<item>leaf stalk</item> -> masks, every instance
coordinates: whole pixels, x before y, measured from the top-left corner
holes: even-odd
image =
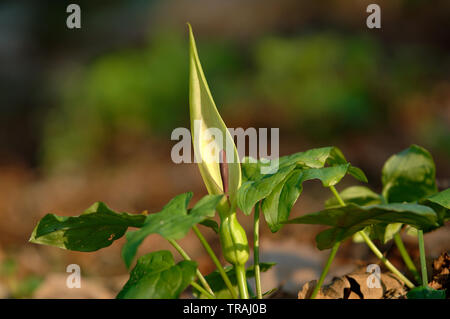
[[[213,291],[203,275],[202,274],[198,268],[197,267],[196,273],[199,280],[202,284],[205,289],[211,296],[215,298],[214,292]],[[175,240],[169,239],[168,240],[169,242],[177,251],[184,259],[189,261],[192,260],[190,257],[184,250]]]
[[[364,231],[360,231],[358,234],[363,238],[365,242],[372,251],[381,262],[393,273],[403,282],[411,289],[415,287],[415,285],[398,270],[381,252],[376,246],[366,233]]]
[[[421,270],[422,274],[422,283],[423,287],[427,287],[428,285],[428,279],[426,261],[425,251],[424,240],[423,230],[418,230],[419,251],[420,253]]]
[[[402,257],[404,262],[408,269],[413,275],[416,281],[419,282],[421,281],[421,278],[417,269],[408,252],[407,251],[401,238],[400,232],[399,232],[394,235],[394,241]]]
[[[241,299],[249,299],[249,296],[247,287],[246,276],[245,271],[246,273],[245,265],[240,264],[236,264],[234,265],[238,284],[240,296]]]
[[[219,260],[215,254],[211,247],[197,227],[198,226],[193,226],[193,230],[196,235],[213,261],[217,268],[220,274],[231,294],[234,299],[237,299],[238,297],[229,278]]]
[[[318,282],[317,283],[310,297],[310,299],[315,299],[315,298],[321,287],[329,270],[329,269],[336,254],[341,243],[342,242],[336,242],[333,246],[327,261],[324,267]]]
[[[254,259],[255,279],[255,283],[257,295],[257,299],[262,299],[261,279],[260,276],[259,254],[259,223],[260,211],[259,207],[260,203],[257,203],[255,207],[254,218],[254,228]]]

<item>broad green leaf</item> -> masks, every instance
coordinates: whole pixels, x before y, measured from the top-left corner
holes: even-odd
[[[299,152],[286,156],[280,157],[279,162],[280,167],[288,166],[293,164],[313,168],[319,168],[323,167],[327,164],[332,165],[346,164],[347,162],[341,151],[337,148],[333,147],[322,147],[308,150],[303,152]]]
[[[343,165],[348,163],[341,151],[335,147],[324,147],[322,148],[317,148],[281,157],[278,160],[278,165],[280,169],[294,165],[297,167],[316,168],[321,168],[327,166]],[[255,181],[262,178],[264,174],[261,173],[261,167],[268,165],[275,166],[275,163],[265,163],[248,157],[244,159],[242,166],[242,177],[244,182],[250,180]],[[348,172],[358,180],[363,182],[367,182],[367,178],[360,169],[350,165]]]
[[[181,292],[185,290],[196,277],[197,264],[193,261],[182,261],[175,265],[173,255],[168,251],[163,250],[147,254],[139,258],[136,265],[131,272],[129,279],[117,296],[118,299],[171,299],[178,298]]]
[[[292,208],[302,191],[302,184],[304,175],[301,170],[298,169],[293,171],[288,175],[283,183],[279,183],[266,198],[262,201],[261,208],[267,223],[272,232],[278,231],[282,226],[281,222],[289,220],[288,219]]]
[[[244,182],[238,192],[238,205],[245,215],[249,215],[256,204],[261,201],[261,208],[267,222],[272,232],[278,231],[288,219],[292,208],[302,191],[302,183],[308,180],[317,179],[321,180],[324,187],[335,185],[348,173],[362,181],[368,181],[362,171],[348,163],[340,150],[334,147],[326,147],[306,151],[286,156],[280,158],[278,163],[279,167],[277,172],[270,174],[262,174],[261,169],[265,164],[261,161],[257,161],[247,157],[242,164],[242,174]]]
[[[342,164],[328,167],[307,169],[303,170],[303,181],[317,179],[321,181],[324,187],[328,187],[336,185],[347,173],[350,167],[349,163],[345,164]]]
[[[241,163],[242,182],[251,181],[255,181],[263,177],[262,171],[261,173],[262,162],[252,157],[244,157]]]
[[[446,299],[446,291],[444,290],[437,290],[430,287],[419,286],[412,289],[407,293],[407,299]]]
[[[445,221],[450,220],[450,188],[445,190],[424,199],[419,202],[422,204],[430,207],[437,213],[439,222],[442,226]]]
[[[408,224],[423,230],[428,231],[438,227],[436,213],[430,208],[426,206],[415,204],[385,204],[365,206],[361,206],[351,203],[343,207],[330,208],[317,212],[305,215],[287,222],[291,224],[315,224],[331,226],[332,227],[318,234],[316,240],[319,250],[327,249],[332,247],[335,242],[344,240],[357,232],[362,230],[368,226],[379,224],[401,223]]]
[[[353,203],[361,206],[377,204],[381,204],[382,200],[381,196],[364,186],[352,186],[345,189],[339,193],[340,196],[346,204]],[[325,208],[339,207],[340,205],[335,196],[328,199],[325,203]]]
[[[428,151],[418,145],[413,145],[408,148],[390,157],[386,162],[382,170],[383,195],[389,203],[400,202],[414,202],[438,192],[435,181],[435,165],[432,156]]]
[[[245,214],[249,215],[256,203],[261,202],[261,208],[267,222],[272,232],[276,232],[283,226],[283,222],[287,221],[292,208],[302,191],[302,183],[309,180],[317,179],[321,181],[324,187],[335,185],[345,176],[349,169],[350,163],[318,168],[311,168],[299,166],[296,169],[296,164],[281,167],[276,173],[272,174],[262,175],[253,181],[251,180],[246,181],[238,191],[238,205]],[[251,173],[247,174],[244,176],[250,176]]]
[[[382,197],[368,188],[364,186],[352,186],[347,188],[340,192],[340,196],[346,204],[353,203],[358,205],[363,206],[378,204],[382,204]],[[390,236],[392,228],[390,227],[388,228],[388,232],[386,232],[386,236],[381,234],[382,229],[378,227],[375,231],[372,226],[368,226],[362,230],[369,236],[372,238],[376,238],[381,240],[379,236],[382,236],[382,241],[389,241],[388,236]],[[341,206],[334,195],[325,202],[325,208],[341,207]],[[353,241],[359,243],[364,242],[363,237],[358,233],[353,234]]]
[[[246,215],[250,215],[252,209],[255,205],[258,202],[270,195],[277,185],[283,181],[295,167],[295,165],[289,165],[291,166],[284,167],[280,169],[276,173],[272,174],[263,175],[255,181],[248,181],[244,183],[239,190],[237,196],[238,206]]]
[[[158,213],[148,215],[140,230],[127,232],[126,237],[127,240],[122,250],[122,256],[127,267],[130,266],[136,254],[138,248],[144,239],[151,234],[158,234],[167,239],[171,239],[176,240],[184,237],[187,233],[195,224],[199,223],[209,217],[213,217],[215,212],[216,207],[222,198],[222,195],[208,195],[204,197],[191,209],[189,213],[187,207],[192,197],[192,193],[186,193],[178,195],[174,198]]]
[[[109,246],[116,240],[123,236],[128,227],[141,227],[145,219],[145,215],[135,215],[124,213],[117,213],[110,209],[103,202],[97,202],[77,217],[69,217],[57,216],[53,214],[47,214],[38,224],[31,235],[30,242],[40,244],[48,245],[70,250],[87,252],[97,250]]]
[[[334,147],[323,147],[309,150],[302,152],[295,153],[291,155],[285,156],[280,158],[280,166],[295,164],[304,166],[312,168],[319,168],[323,167],[327,164],[331,166],[336,165],[346,164],[347,162],[343,154],[338,148]]]
[[[220,156],[220,151],[225,150],[228,164],[228,193],[232,205],[234,205],[236,193],[241,184],[241,171],[238,153],[235,146],[234,141],[219,113],[216,107],[202,68],[198,55],[194,37],[191,26],[189,25],[190,51],[190,71],[189,94],[191,129],[195,155],[198,162],[199,169],[207,189],[210,194],[223,194],[224,192],[219,162]],[[220,136],[213,135],[215,130]]]
[[[287,178],[282,183],[278,184],[262,202],[261,208],[267,222],[272,232],[276,232],[282,228],[284,222],[288,220],[292,208],[301,193],[303,182],[310,180],[317,179],[321,181],[324,187],[328,187],[337,184],[346,174],[350,164],[345,164],[328,167],[319,168],[299,169],[293,170]]]
[[[205,278],[218,299],[228,299],[232,298],[231,295],[220,274],[217,270],[216,270],[204,277]],[[237,279],[234,267],[228,266],[224,267],[225,271],[231,282],[237,294],[238,292]],[[276,263],[260,263],[260,271],[265,272],[272,268]],[[246,269],[246,279],[255,277],[254,265]],[[202,299],[207,298],[194,288],[194,295]]]

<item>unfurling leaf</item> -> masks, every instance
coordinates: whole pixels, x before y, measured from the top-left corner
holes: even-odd
[[[131,272],[129,279],[117,296],[118,299],[169,299],[178,298],[182,291],[186,289],[195,278],[197,266],[196,262],[192,261],[182,261],[175,265],[173,255],[168,251],[158,251],[150,253],[139,258],[136,265]]]
[[[312,224],[332,226],[332,227],[318,234],[316,238],[317,245],[320,250],[331,248],[335,242],[344,240],[367,227],[379,224],[403,223],[408,224],[425,231],[429,231],[438,227],[436,213],[430,208],[426,206],[415,204],[398,204],[400,203],[363,206],[350,203],[347,206],[327,209],[317,212],[305,215],[287,222],[291,224]]]
[[[130,266],[136,254],[138,248],[144,239],[151,234],[158,234],[167,239],[171,239],[175,240],[183,238],[194,225],[201,222],[207,218],[214,216],[216,207],[222,198],[222,195],[208,195],[204,197],[188,212],[188,204],[192,197],[192,193],[185,193],[177,196],[170,201],[160,212],[148,215],[140,229],[136,231],[128,232],[126,236],[127,241],[123,247],[122,252],[122,256],[127,267]]]
[[[97,202],[77,217],[65,217],[48,214],[42,219],[35,228],[30,238],[30,242],[40,244],[48,245],[70,250],[87,252],[97,250],[109,246],[116,240],[123,236],[128,227],[141,227],[145,219],[145,215],[135,215],[124,213],[117,213],[110,209],[103,202]]]

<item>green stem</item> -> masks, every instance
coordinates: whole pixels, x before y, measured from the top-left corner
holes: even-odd
[[[255,299],[256,297],[254,292],[251,287],[249,282],[247,278],[247,288],[251,299]]]
[[[333,185],[329,187],[332,192],[338,201],[341,206],[346,206],[344,202],[340,196],[338,192],[334,186]]]
[[[364,231],[359,231],[358,234],[363,238],[365,242],[372,251],[383,263],[390,271],[399,277],[399,279],[403,281],[409,288],[413,288],[415,287],[413,283],[400,272],[379,250],[369,237]],[[344,202],[337,191],[334,186],[330,186],[330,188],[337,199],[342,206],[346,206]]]
[[[259,218],[260,216],[259,203],[255,206],[254,219],[254,262],[255,276],[255,280],[257,295],[257,299],[262,299],[262,295],[261,282],[260,274],[259,253]]]
[[[333,246],[325,266],[324,267],[321,275],[311,295],[310,299],[315,299],[315,298],[321,287],[323,283],[331,265],[334,258],[337,252],[341,242],[336,242]]]
[[[403,259],[405,264],[410,272],[412,273],[414,277],[417,282],[420,282],[421,279],[418,271],[406,249],[403,242],[401,238],[400,232],[399,232],[394,235],[394,241]]]
[[[422,285],[425,287],[429,286],[428,285],[428,280],[427,271],[426,260],[424,242],[423,230],[418,230],[419,251],[420,253],[421,270],[422,274]]]
[[[190,257],[176,241],[171,239],[168,239],[169,242],[177,251],[184,259],[189,261],[192,260]],[[213,291],[204,277],[198,268],[197,268],[196,272],[197,276],[202,284],[203,286],[210,295],[214,296],[214,292]]]
[[[331,265],[333,260],[334,259],[339,247],[341,242],[336,242],[333,246],[327,261],[326,264],[323,269],[320,277],[311,295],[310,299],[314,299],[319,291],[323,283]],[[345,206],[345,204],[334,186],[333,185],[329,187],[341,206]]]
[[[195,282],[191,282],[191,284],[190,285],[195,288],[199,291],[209,299],[215,299],[217,298],[213,295],[212,295],[201,286],[199,285]]]
[[[196,235],[213,261],[217,268],[231,294],[234,299],[237,299],[238,297],[228,276],[222,266],[220,262],[212,249],[206,240],[197,227],[198,226],[193,226],[193,230]]]
[[[402,274],[390,261],[386,259],[386,258],[376,246],[369,237],[364,231],[360,231],[358,234],[363,238],[365,242],[375,255],[382,261],[384,265],[402,281],[411,289],[415,287],[413,283]]]
[[[245,265],[241,265],[235,264],[237,265],[234,265],[236,273],[237,281],[239,289],[241,299],[249,299],[249,296],[247,288],[246,275]]]

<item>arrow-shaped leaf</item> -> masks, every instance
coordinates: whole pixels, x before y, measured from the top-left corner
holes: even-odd
[[[318,234],[316,238],[317,245],[320,250],[331,248],[335,242],[344,240],[368,226],[379,224],[401,223],[411,225],[419,229],[428,231],[438,227],[436,213],[430,208],[426,206],[415,204],[385,204],[365,206],[361,206],[350,203],[347,206],[327,209],[317,212],[305,215],[287,222],[291,224],[314,224],[331,226],[332,227]]]
[[[280,158],[278,171],[272,174],[262,174],[260,169],[264,163],[248,159],[242,163],[243,177],[244,182],[238,192],[238,205],[245,214],[249,215],[252,209],[258,202],[262,203],[261,208],[267,222],[272,232],[275,232],[282,228],[284,222],[288,220],[291,209],[300,195],[302,190],[302,183],[308,180],[317,179],[321,180],[324,187],[328,187],[336,184],[348,173],[358,177],[358,179],[367,181],[363,172],[349,164],[345,159],[340,150],[334,147],[326,147],[298,153]]]
[[[171,239],[176,240],[184,237],[187,233],[195,224],[199,223],[209,217],[213,217],[215,212],[216,207],[222,198],[222,195],[207,195],[200,200],[189,213],[187,207],[192,197],[192,193],[185,193],[175,197],[158,213],[148,215],[144,223],[140,229],[126,234],[127,241],[123,247],[122,252],[122,256],[128,268],[130,266],[136,254],[138,248],[144,239],[151,234],[158,234],[167,239]]]
[[[345,164],[328,167],[318,168],[296,169],[281,183],[277,185],[267,197],[263,199],[261,207],[266,221],[272,232],[275,232],[281,229],[284,224],[289,218],[290,212],[292,208],[302,191],[303,185],[302,187],[303,182],[310,180],[317,179],[321,181],[324,187],[328,187],[337,184],[346,174],[350,165],[349,163]]]
[[[238,205],[245,215],[250,215],[252,209],[255,205],[258,202],[270,195],[275,188],[284,180],[295,167],[295,165],[291,165],[279,169],[276,173],[272,174],[263,175],[255,181],[248,181],[243,184],[239,190],[237,198],[238,200]]]
[[[196,274],[197,264],[192,261],[182,261],[177,264],[175,264],[172,254],[168,251],[159,251],[150,253],[139,258],[136,265],[131,272],[129,279],[117,296],[118,299],[171,299],[178,298],[181,292],[185,290],[195,278]]]
[[[368,181],[362,171],[348,163],[340,150],[335,147],[324,147],[297,153],[279,158],[278,161],[278,171],[271,174],[263,174],[261,168],[268,164],[264,161],[247,158],[242,163],[242,174],[244,182],[239,190],[237,195],[238,205],[245,215],[249,215],[254,206],[259,202],[261,202],[262,211],[269,226],[272,232],[275,232],[282,228],[284,222],[288,220],[291,209],[302,192],[302,183],[308,180],[319,179],[325,187],[337,184],[348,172],[360,181]]]
[[[71,250],[87,252],[97,250],[109,246],[116,240],[123,236],[128,227],[141,227],[145,219],[144,215],[135,215],[124,213],[117,213],[110,209],[103,202],[97,202],[77,217],[67,217],[57,216],[53,214],[47,214],[38,224],[31,235],[30,242],[40,244],[49,245]]]
[[[297,167],[320,168],[327,166],[333,166],[346,164],[348,163],[341,151],[335,147],[325,147],[321,148],[317,148],[281,157],[280,158],[269,162],[265,161],[257,161],[251,158],[245,158],[241,164],[242,170],[242,177],[243,181],[256,181],[264,177],[261,171],[261,167],[266,166],[271,166],[275,167],[277,163],[271,163],[274,161],[278,161],[279,170],[286,167],[293,165]],[[358,168],[350,165],[348,172],[358,180],[363,182],[367,182],[367,179],[363,172]]]

